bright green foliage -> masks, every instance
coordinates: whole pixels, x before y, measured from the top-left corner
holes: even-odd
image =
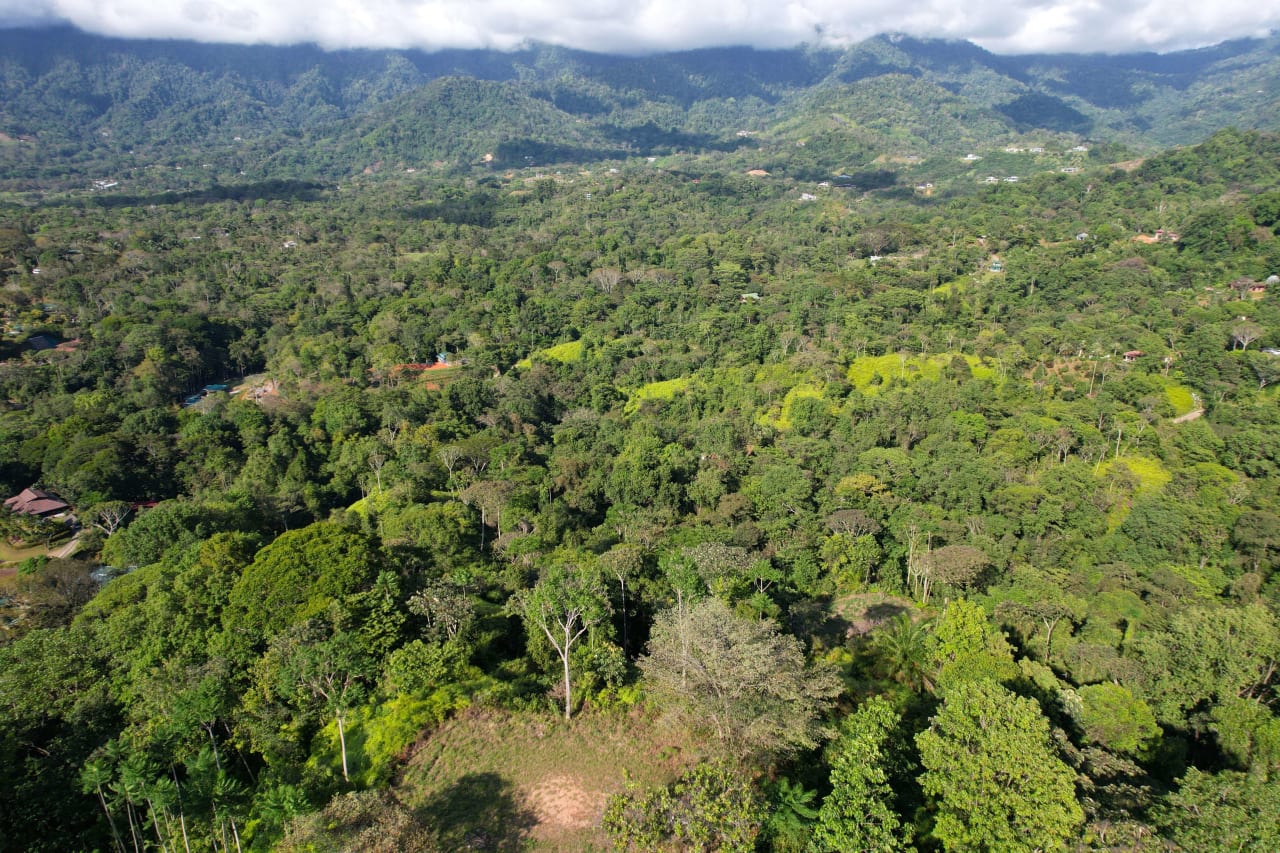
[[[632,391],[625,407],[625,412],[632,413],[637,411],[642,403],[647,400],[668,400],[687,389],[690,384],[690,379],[686,377],[649,383]]]
[[[233,644],[269,636],[291,625],[324,612],[333,604],[371,584],[377,575],[380,559],[373,542],[367,535],[322,522],[299,530],[286,532],[259,552],[232,589],[224,616],[224,624]]]
[[[562,363],[576,362],[582,358],[585,348],[585,342],[581,340],[574,340],[555,345],[539,351],[536,355],[549,360]],[[532,357],[517,361],[515,366],[524,369],[532,368]]]
[[[842,721],[840,736],[827,747],[828,762],[831,768],[831,793],[824,799],[808,850],[813,853],[869,853],[911,850],[911,826],[902,824],[895,809],[895,798],[889,783],[890,767],[893,762],[891,742],[902,720],[885,699],[875,696]]]
[[[1280,768],[1280,720],[1267,705],[1252,698],[1229,697],[1224,699],[1213,709],[1210,727],[1222,748],[1239,767],[1258,775],[1274,776]]]
[[[805,789],[802,784],[783,777],[766,789],[774,808],[764,829],[771,848],[779,853],[798,853],[804,849],[813,829],[813,823],[820,813],[814,804],[818,792]]]
[[[1082,687],[1078,691],[1083,706],[1078,721],[1087,738],[1109,750],[1141,758],[1145,756],[1159,739],[1161,731],[1150,708],[1122,685],[1106,682]]]
[[[823,543],[822,554],[831,571],[838,579],[843,589],[860,589],[872,580],[880,563],[882,551],[874,536],[867,534],[859,535],[837,532],[827,537]]]
[[[923,357],[906,354],[891,354],[882,356],[857,358],[851,365],[848,372],[848,379],[863,393],[874,393],[877,386],[876,378],[909,381],[917,378],[929,381],[935,381],[941,378],[953,360],[958,357],[965,361],[974,378],[988,379],[994,376],[994,370],[973,355],[945,354]]]
[[[447,685],[423,697],[400,695],[377,705],[366,704],[353,707],[342,718],[342,731],[335,714],[319,731],[313,741],[308,766],[322,769],[326,775],[337,776],[341,770],[345,745],[350,783],[355,787],[364,788],[387,783],[404,752],[425,730],[442,722],[450,715],[467,707],[469,702],[463,688]]]
[[[1227,771],[1217,774],[1209,774],[1193,768],[1187,771],[1177,791],[1171,794],[1156,815],[1156,822],[1171,840],[1188,853],[1236,853],[1240,851],[1267,851],[1280,849],[1280,786],[1262,776]]]
[[[1085,818],[1075,795],[1074,774],[1057,755],[1050,740],[1048,723],[1035,702],[1018,696],[987,680],[964,682],[949,690],[929,729],[916,737],[924,772],[919,781],[935,812],[932,834],[948,851],[990,851],[994,853],[1027,853],[1066,850]]]
[[[229,519],[217,508],[183,500],[163,502],[138,516],[132,523],[112,535],[104,546],[103,559],[110,564],[122,567],[145,565],[159,561],[164,555],[206,538],[216,531],[228,529]]]
[[[934,671],[931,655],[931,637],[924,623],[915,621],[910,614],[901,614],[888,624],[880,628],[872,635],[870,647],[874,655],[874,664],[877,674],[897,682],[914,691],[932,690]]]
[[[933,623],[929,646],[939,692],[944,693],[954,685],[976,680],[1008,681],[1018,675],[1010,646],[998,629],[993,626],[981,606],[965,599],[958,599],[949,603],[940,617]]]
[[[748,853],[755,850],[755,841],[767,816],[763,800],[747,774],[741,768],[722,763],[703,763],[688,771],[666,788],[639,791],[630,789],[609,799],[602,823],[613,841],[615,850],[654,853],[674,849],[684,849],[701,853]]]
[[[260,667],[261,679],[279,700],[297,709],[304,719],[317,714],[321,720],[334,720],[337,730],[343,781],[351,780],[346,737],[346,721],[349,714],[367,698],[367,689],[374,673],[375,662],[358,634],[327,626],[317,621],[308,621],[276,636]]]
[[[1266,697],[1271,694],[1276,662],[1280,657],[1280,625],[1269,608],[1256,604],[1240,608],[1196,607],[1173,613],[1165,630],[1149,633],[1137,639],[1133,647],[1146,672],[1147,686],[1143,693],[1159,720],[1171,724],[1183,719],[1187,712],[1201,703],[1211,704],[1229,697]]]

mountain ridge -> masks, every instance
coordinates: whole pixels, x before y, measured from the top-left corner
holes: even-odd
[[[731,47],[638,56],[617,56],[537,44],[508,53],[486,50],[323,50],[314,46],[243,46],[107,38],[61,28],[0,30],[0,141],[0,154],[10,174],[36,180],[57,159],[64,170],[83,171],[128,155],[246,170],[279,160],[274,151],[300,145],[295,172],[316,161],[327,178],[362,171],[369,155],[436,161],[466,169],[501,147],[513,155],[497,165],[592,161],[683,151],[734,150],[753,134],[800,143],[830,123],[820,105],[842,100],[855,145],[868,143],[886,153],[905,134],[922,155],[959,153],[958,145],[999,146],[1031,133],[1118,143],[1141,153],[1199,141],[1222,127],[1280,129],[1280,37],[1243,39],[1174,54],[994,54],[968,42],[882,34],[847,48],[804,47],[782,50]],[[446,79],[481,81],[492,86],[471,86],[475,102],[432,104]],[[922,132],[886,125],[886,115],[906,113],[919,125],[944,101],[941,126]],[[407,122],[417,143],[362,146],[350,140],[400,138]],[[953,122],[977,121],[960,133]],[[19,149],[39,140],[40,153]]]

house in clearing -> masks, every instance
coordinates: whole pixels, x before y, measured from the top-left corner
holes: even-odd
[[[68,504],[55,496],[42,490],[31,488],[26,488],[20,494],[4,500],[4,506],[13,513],[46,518],[58,515],[70,509]]]

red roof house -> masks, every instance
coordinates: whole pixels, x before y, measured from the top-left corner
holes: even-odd
[[[68,504],[55,496],[38,489],[26,488],[18,495],[4,500],[4,506],[14,513],[44,517],[52,516],[64,512],[70,508]]]

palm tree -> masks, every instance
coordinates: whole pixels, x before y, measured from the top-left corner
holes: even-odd
[[[803,850],[806,842],[812,832],[813,823],[819,813],[814,803],[818,792],[805,789],[802,783],[792,781],[784,777],[773,784],[770,791],[775,807],[767,825],[774,849],[781,852]]]
[[[875,657],[875,668],[884,677],[889,678],[916,692],[933,690],[932,674],[927,641],[928,635],[923,623],[915,622],[909,614],[902,614],[874,634],[870,642],[870,647]]]

